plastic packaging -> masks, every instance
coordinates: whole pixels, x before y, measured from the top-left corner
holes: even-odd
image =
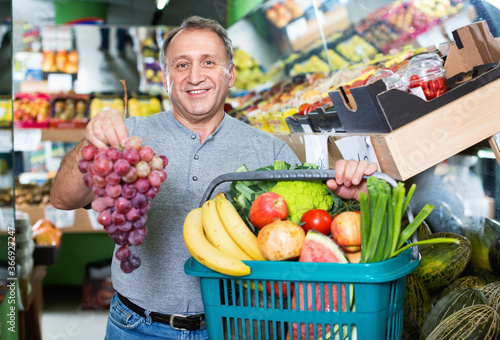
[[[445,70],[441,62],[433,59],[424,59],[415,62],[406,69],[405,77],[409,83],[409,92],[419,96],[426,100],[431,100],[441,95],[446,92]]]
[[[443,61],[440,56],[436,53],[420,53],[422,54],[418,54],[412,57],[409,61],[408,67],[412,67],[411,66],[424,60],[434,60],[440,62],[442,66],[443,65]]]
[[[382,79],[386,86],[387,90],[393,89],[397,89],[401,90],[406,91],[408,87],[408,83],[396,73],[395,73],[388,69],[381,69],[370,77],[368,79],[366,83],[369,84],[373,83],[378,80]]]

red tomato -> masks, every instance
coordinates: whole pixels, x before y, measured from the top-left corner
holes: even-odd
[[[440,89],[444,89],[445,85],[445,83],[444,78],[440,77],[441,78],[436,79],[437,87]]]
[[[436,91],[438,87],[436,83],[436,80],[429,80],[428,83],[428,88],[432,90],[434,92]]]
[[[333,218],[328,212],[322,209],[312,209],[307,211],[303,214],[301,219],[302,227],[306,233],[311,229],[314,229],[319,232],[326,235],[330,235],[330,229]]]
[[[430,89],[425,89],[424,92],[426,99],[429,100],[433,99],[435,96],[435,92]]]
[[[305,115],[305,110],[311,105],[308,103],[304,103],[300,105],[298,109],[298,114],[301,115]]]

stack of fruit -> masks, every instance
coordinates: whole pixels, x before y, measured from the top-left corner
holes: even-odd
[[[335,50],[343,57],[348,60],[355,63],[360,62],[364,59],[368,59],[374,57],[378,53],[377,49],[360,36],[356,34],[347,39],[339,43],[335,46]]]
[[[47,126],[50,115],[50,108],[51,108],[49,95],[43,94],[33,95],[20,93],[15,96],[13,107],[14,123],[18,124],[22,127],[29,127],[34,126],[38,127]]]
[[[253,88],[260,84],[264,84],[267,80],[258,63],[255,59],[253,59],[249,53],[240,49],[234,50],[234,62],[236,69],[236,77],[234,85],[237,89],[244,90],[248,90]]]
[[[8,126],[11,124],[12,120],[12,101],[9,95],[4,97],[0,97],[0,126]]]
[[[283,28],[294,19],[298,18],[304,14],[304,10],[303,7],[293,0],[284,0],[276,3],[267,9],[265,14],[267,19],[275,26],[278,28]]]
[[[41,217],[32,227],[33,237],[36,245],[45,246],[50,246],[59,247],[60,245],[62,233],[61,231],[54,223],[47,219]]]
[[[99,112],[108,109],[112,108],[117,110],[123,114],[124,110],[124,100],[117,95],[106,95],[96,94],[92,96],[90,101],[89,110],[90,119],[94,118]]]
[[[89,95],[78,95],[71,93],[67,94],[54,96],[52,100],[53,113],[49,123],[51,128],[84,128],[88,121],[88,112]]]
[[[156,96],[146,95],[133,95],[128,101],[128,112],[129,116],[147,116],[155,114],[162,111],[162,107],[160,99]]]
[[[76,50],[65,51],[67,50],[61,50],[57,51],[43,51],[42,70],[44,72],[52,73],[55,72],[59,72],[72,74],[76,74],[78,71],[79,56]]]

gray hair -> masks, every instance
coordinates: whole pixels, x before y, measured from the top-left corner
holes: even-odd
[[[232,42],[228,36],[227,32],[217,21],[200,17],[201,16],[190,16],[182,22],[180,26],[168,32],[167,36],[163,43],[160,53],[160,62],[162,71],[165,73],[167,72],[166,63],[166,51],[169,44],[174,37],[179,32],[184,29],[194,29],[211,31],[217,34],[222,40],[225,46],[227,58],[227,66],[230,67],[233,63],[233,53]]]

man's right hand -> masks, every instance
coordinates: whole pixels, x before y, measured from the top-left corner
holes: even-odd
[[[122,142],[128,138],[128,132],[123,121],[123,117],[119,111],[115,109],[110,109],[105,111],[101,111],[93,118],[88,123],[86,129],[86,140],[99,148],[105,148],[111,146],[119,146]]]

